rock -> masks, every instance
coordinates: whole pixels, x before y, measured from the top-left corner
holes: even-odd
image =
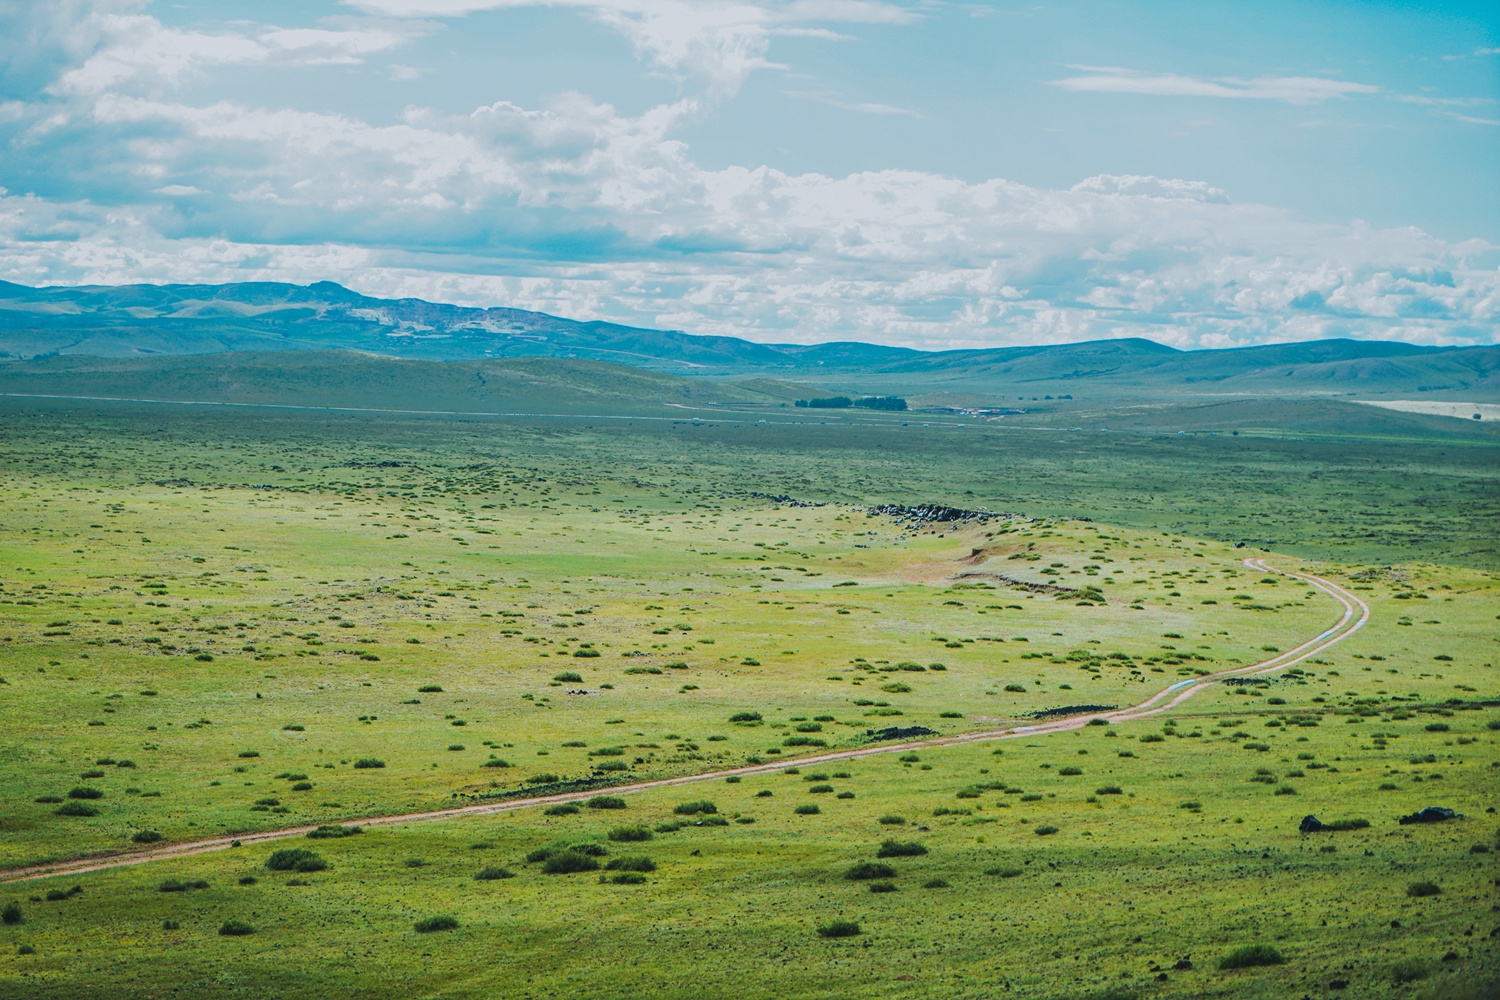
[[[1309,814],[1303,818],[1299,826],[1300,833],[1306,834],[1320,831],[1324,829],[1324,825],[1313,815]]]
[[[1430,806],[1398,819],[1399,824],[1404,825],[1440,822],[1456,818],[1458,814],[1450,808]]]

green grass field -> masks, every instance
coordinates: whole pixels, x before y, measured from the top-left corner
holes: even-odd
[[[1365,434],[1103,435],[874,416],[780,425],[725,419],[441,420],[6,402],[0,412],[0,786],[0,867],[8,869],[234,835],[245,846],[0,885],[18,920],[0,924],[0,996],[451,997],[1101,997],[1492,996],[1497,979],[1500,564],[1494,557],[1493,445],[1486,438]],[[872,730],[917,726],[943,735],[1002,728],[1056,709],[1132,705],[1173,682],[1264,659],[1331,628],[1343,608],[1298,580],[1245,567],[1247,554],[1337,581],[1371,605],[1370,625],[1330,651],[1252,684],[1217,684],[1165,716],[1068,732],[799,765],[809,755],[870,745]],[[367,827],[355,836],[248,843],[256,832],[436,809],[709,772],[751,763],[784,764],[766,773],[628,794],[620,807],[517,811]],[[866,505],[932,500],[1014,515],[911,527]],[[1285,961],[1220,969],[1225,955],[1257,944]],[[1396,818],[1430,805],[1464,814],[1446,823],[1399,825]],[[1306,814],[1369,825],[1303,835]],[[313,850],[320,863],[267,867],[281,848]],[[858,924],[859,934],[820,936],[837,919]],[[447,915],[457,927],[422,932],[418,922]]]

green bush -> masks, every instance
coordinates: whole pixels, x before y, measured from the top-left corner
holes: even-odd
[[[1002,878],[1011,878],[1018,877],[1024,873],[1023,869],[1019,867],[993,867],[985,870],[984,875]]]
[[[444,689],[440,685],[434,684],[430,684],[421,686],[417,689],[418,693],[442,693]]]
[[[561,803],[547,806],[543,811],[544,815],[549,816],[557,816],[574,815],[579,813],[580,809],[576,804],[568,803]]]
[[[254,926],[243,920],[232,919],[224,922],[220,927],[218,933],[222,936],[245,936],[254,934],[256,930]]]
[[[176,930],[180,929],[180,923],[175,920],[167,919],[162,921],[162,929],[167,930]]]
[[[18,925],[25,922],[23,913],[18,903],[14,901],[10,901],[2,908],[0,908],[0,923],[7,925]]]
[[[748,711],[736,712],[727,719],[732,723],[752,723],[761,722],[763,717],[760,712]]]
[[[1403,984],[1417,981],[1428,978],[1432,973],[1432,967],[1426,960],[1418,958],[1408,958],[1393,963],[1390,970],[1392,980],[1398,984]]]
[[[357,759],[352,766],[357,769],[375,769],[384,768],[386,765],[384,761],[378,758],[370,757],[364,757]]]
[[[1406,890],[1406,896],[1418,898],[1433,896],[1441,894],[1443,890],[1436,882],[1424,880],[1411,883]]]
[[[419,933],[428,933],[456,929],[460,925],[455,917],[447,915],[429,917],[418,921],[414,925],[414,930]]]
[[[1039,836],[1049,836],[1057,833],[1059,828],[1049,825],[1042,825],[1035,828],[1034,833]]]
[[[1120,795],[1124,793],[1120,786],[1112,785],[1107,785],[1096,789],[1095,795]]]
[[[267,869],[278,871],[312,872],[326,869],[326,863],[317,853],[305,848],[284,848],[273,852],[264,864]]]
[[[596,796],[589,799],[585,804],[589,808],[599,810],[609,810],[624,809],[628,806],[623,798],[612,796]]]
[[[515,877],[515,873],[506,868],[493,866],[488,866],[479,870],[474,877],[477,880],[486,881],[507,879]]]
[[[837,938],[855,936],[861,933],[860,925],[856,922],[844,920],[835,920],[816,928],[817,933],[824,938]]]
[[[629,871],[620,872],[608,877],[602,876],[600,881],[618,885],[635,885],[644,884],[648,881],[642,873]]]
[[[363,830],[358,826],[345,826],[344,825],[321,825],[306,835],[310,839],[337,839],[361,834]]]
[[[821,810],[817,805],[809,804],[795,806],[794,813],[798,815],[813,815],[820,814]]]
[[[878,822],[882,825],[905,825],[907,821],[904,817],[897,815],[891,814],[879,817]]]
[[[560,851],[550,852],[543,862],[542,871],[546,874],[566,874],[596,871],[600,866],[596,859],[572,849],[567,849]]]
[[[714,814],[718,812],[716,804],[708,800],[695,800],[681,803],[674,807],[673,812],[678,815]]]
[[[1343,819],[1324,824],[1323,829],[1331,831],[1348,831],[1368,828],[1370,825],[1369,821],[1362,819]]]
[[[507,768],[512,766],[506,759],[498,758],[490,758],[480,766],[492,768]]]
[[[880,882],[874,882],[869,885],[869,891],[873,893],[881,893],[894,892],[898,891],[897,887],[893,882],[885,881]]]
[[[820,794],[833,792],[833,786],[828,784],[814,784],[807,789],[810,794]]]
[[[96,788],[84,786],[71,788],[67,794],[68,799],[81,800],[97,800],[104,797],[104,792]]]
[[[134,834],[131,839],[134,843],[143,844],[148,844],[160,842],[164,839],[163,835],[154,830],[141,830]]]
[[[1071,766],[1061,768],[1058,772],[1060,776],[1077,776],[1082,775],[1083,771],[1079,768]]]
[[[158,891],[165,893],[186,892],[192,890],[208,889],[209,884],[206,880],[184,881],[173,879],[168,879],[159,884]]]
[[[928,848],[920,842],[902,842],[887,838],[880,846],[876,853],[877,858],[883,858],[917,856],[929,854]]]
[[[564,671],[554,675],[552,679],[557,682],[570,683],[581,683],[583,679],[580,674],[574,671]]]
[[[55,815],[77,817],[91,817],[99,815],[99,810],[95,807],[76,801],[71,801],[64,804],[54,811]]]
[[[899,873],[891,866],[883,863],[866,861],[857,863],[845,872],[844,877],[849,880],[861,880],[894,878]]]
[[[625,871],[643,873],[654,872],[657,868],[656,864],[647,856],[623,856],[610,860],[604,867],[609,871]]]
[[[1281,952],[1273,946],[1261,944],[1239,946],[1219,960],[1218,967],[1222,970],[1227,970],[1284,964],[1285,959]]]
[[[925,889],[933,889],[950,888],[950,883],[942,878],[933,878],[924,882],[922,887]]]
[[[623,826],[611,829],[607,835],[609,840],[615,842],[643,842],[653,839],[653,834],[651,830],[642,826]]]

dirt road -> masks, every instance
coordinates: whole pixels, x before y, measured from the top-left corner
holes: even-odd
[[[1172,710],[1202,690],[1224,678],[1253,676],[1285,669],[1322,652],[1361,629],[1369,619],[1370,608],[1354,594],[1318,576],[1275,568],[1262,558],[1244,559],[1245,566],[1260,572],[1283,574],[1303,581],[1334,598],[1344,607],[1341,617],[1331,627],[1296,648],[1257,663],[1175,682],[1133,707],[1070,717],[1040,723],[837,751],[811,756],[624,785],[603,789],[478,804],[434,811],[364,818],[357,821],[362,827],[419,822],[502,813],[551,804],[582,801],[603,791],[618,795],[720,779],[732,775],[751,775],[779,771],[792,764],[804,766],[914,750],[1044,735],[1078,729],[1097,719],[1120,724]],[[303,835],[316,827],[301,826],[276,830],[207,839],[120,854],[37,865],[0,872],[0,883],[81,873],[201,853]]]

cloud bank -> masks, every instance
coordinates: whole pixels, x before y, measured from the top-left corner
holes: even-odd
[[[974,182],[927,172],[879,170],[834,177],[755,166],[701,167],[678,135],[767,61],[776,31],[831,31],[830,25],[911,16],[902,9],[856,0],[733,5],[662,0],[565,4],[618,29],[655,70],[698,81],[679,99],[633,116],[579,94],[563,94],[535,109],[500,100],[457,115],[413,106],[392,122],[232,99],[194,100],[195,82],[229,66],[357,65],[395,55],[424,19],[519,5],[524,0],[360,0],[367,14],[308,30],[237,24],[211,33],[168,28],[131,3],[65,3],[46,12],[0,7],[0,38],[37,38],[34,60],[5,77],[0,133],[29,168],[0,198],[0,277],[25,283],[335,279],[373,295],[407,295],[778,341],[857,339],[932,348],[1143,336],[1180,346],[1219,346],[1331,336],[1397,338],[1424,343],[1492,342],[1500,313],[1500,255],[1487,242],[1448,243],[1417,230],[1307,224],[1274,207],[1241,203],[1204,181],[1100,174],[1058,191],[997,179]],[[1318,88],[1332,81],[1283,79],[1211,83],[1243,95],[1303,104],[1359,91]],[[1088,80],[1139,78],[1092,70]]]

